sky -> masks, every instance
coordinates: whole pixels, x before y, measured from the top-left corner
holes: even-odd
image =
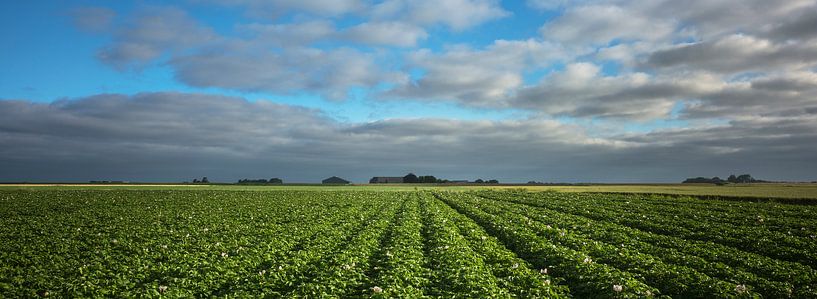
[[[287,182],[317,182],[332,175],[363,183],[373,176],[430,175],[450,179],[497,179],[501,182],[679,182],[688,177],[750,173],[758,179],[817,182],[817,0],[676,0],[559,0],[261,0],[79,1],[6,1],[0,5],[0,182],[79,182],[95,180],[174,182],[206,177],[217,182],[278,177]]]

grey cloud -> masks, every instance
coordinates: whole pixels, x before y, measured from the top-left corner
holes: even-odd
[[[453,100],[467,105],[480,106],[503,106],[502,100],[506,98],[522,85],[523,81],[522,75],[524,71],[541,67],[568,55],[557,45],[531,39],[522,41],[511,41],[499,40],[484,49],[478,50],[467,48],[452,48],[443,53],[433,53],[428,50],[418,50],[409,57],[412,66],[423,69],[426,73],[416,81],[397,86],[386,94],[391,97],[425,100]]]
[[[796,75],[777,76],[758,78],[753,81],[733,83],[718,91],[700,95],[697,101],[688,103],[682,115],[688,118],[722,118],[733,119],[750,116],[781,116],[798,111],[802,113],[817,106],[817,74],[804,72]]]
[[[107,30],[113,21],[116,15],[114,11],[108,8],[100,7],[80,7],[82,8],[77,8],[70,11],[71,16],[73,17],[74,25],[83,30],[91,32],[103,32]]]
[[[540,31],[546,39],[553,39],[570,44],[585,45],[605,45],[614,39],[629,40],[654,40],[663,39],[671,35],[675,29],[674,19],[659,19],[646,15],[641,14],[638,10],[624,8],[614,5],[590,5],[570,8],[561,16],[543,26]]]
[[[536,9],[547,10],[551,10],[564,7],[572,3],[578,1],[560,0],[527,0],[526,3],[528,6]]]
[[[341,123],[326,117],[319,111],[262,101],[250,102],[240,98],[195,94],[167,93],[145,93],[129,96],[112,94],[65,100],[51,104],[4,100],[0,103],[0,125],[0,181],[119,179],[141,181],[178,181],[206,175],[215,181],[230,181],[247,177],[282,177],[289,182],[304,181],[314,182],[331,175],[339,175],[359,182],[375,175],[397,175],[410,171],[450,178],[498,178],[504,181],[677,181],[689,176],[727,174],[731,172],[748,172],[766,179],[813,179],[817,158],[812,150],[817,144],[817,114],[805,114],[789,117],[768,117],[734,121],[727,125],[591,138],[582,127],[549,120],[470,121],[443,119],[395,119],[366,123]]]
[[[795,117],[761,117],[743,118],[731,121],[725,125],[712,126],[699,128],[662,130],[638,136],[623,138],[627,141],[638,143],[650,143],[660,139],[668,145],[681,144],[692,147],[708,148],[714,151],[725,151],[733,153],[742,152],[768,152],[780,149],[785,149],[795,155],[797,159],[804,159],[817,154],[794,151],[799,149],[817,146],[817,122],[817,116],[802,114]],[[758,156],[761,160],[764,156]]]
[[[336,30],[334,26],[331,22],[323,21],[307,21],[309,22],[282,24],[260,24],[256,23],[243,25],[238,26],[239,30],[245,33],[249,36],[246,40],[250,40],[254,43],[265,45],[273,45],[279,47],[295,47],[307,45],[312,43],[332,36],[336,34]]]
[[[792,72],[781,76],[764,77],[751,82],[751,87],[755,89],[775,91],[799,93],[813,91],[817,90],[817,73],[809,72]]]
[[[398,20],[419,25],[428,25],[443,24],[454,30],[463,30],[491,20],[501,18],[509,15],[497,0],[386,0],[373,6],[370,14],[376,20]]]
[[[773,26],[773,27],[766,35],[770,38],[776,40],[792,40],[809,39],[817,37],[817,6],[806,9],[793,18],[789,18]]]
[[[382,82],[403,82],[404,76],[377,63],[378,55],[347,47],[316,47],[314,43],[330,40],[341,40],[380,45],[387,44],[407,47],[427,35],[422,28],[400,23],[389,23],[379,24],[365,23],[339,31],[330,21],[313,21],[279,24],[248,24],[236,26],[239,37],[220,36],[179,9],[162,7],[151,7],[141,11],[115,32],[113,42],[101,50],[98,56],[104,62],[118,69],[140,68],[155,62],[165,63],[171,67],[177,79],[186,84],[197,87],[218,87],[242,91],[268,92],[280,94],[303,92],[319,94],[333,100],[346,99],[349,88],[374,86]]]
[[[213,31],[194,20],[185,12],[176,8],[162,7],[150,7],[142,10],[135,16],[126,22],[124,26],[118,28],[114,34],[114,42],[97,53],[100,60],[119,69],[125,69],[131,67],[141,67],[159,57],[166,52],[175,52],[184,51],[190,48],[200,46],[211,41],[217,37]]]
[[[735,73],[753,71],[773,71],[783,69],[797,69],[817,64],[817,44],[811,43],[776,44],[771,41],[749,35],[735,34],[717,40],[677,46],[669,49],[657,51],[651,54],[645,64],[652,67],[678,67],[712,71],[724,73]]]
[[[111,44],[99,53],[102,60],[120,69],[159,62],[171,67],[177,79],[187,85],[279,94],[306,93],[318,94],[333,100],[344,99],[352,87],[392,86],[391,90],[377,95],[390,99],[425,101],[452,101],[468,107],[523,109],[552,116],[649,120],[667,117],[678,102],[686,103],[686,118],[727,117],[756,113],[761,110],[776,111],[775,105],[783,103],[797,109],[809,109],[810,81],[782,75],[809,73],[817,63],[817,44],[809,30],[814,17],[814,1],[795,0],[784,3],[727,0],[679,2],[584,1],[542,27],[546,37],[526,40],[499,40],[479,50],[464,46],[447,46],[440,53],[423,50],[409,52],[404,60],[392,59],[396,54],[379,46],[412,47],[429,35],[422,26],[443,25],[460,31],[506,15],[499,2],[484,0],[420,1],[387,0],[375,4],[352,1],[325,3],[318,1],[225,1],[226,5],[278,7],[284,11],[308,11],[325,4],[330,14],[354,13],[368,20],[340,29],[329,19],[299,18],[294,23],[238,25],[238,37],[219,36],[178,9],[153,7],[132,17],[116,30]],[[587,75],[555,71],[537,83],[530,83],[528,75],[559,65],[582,65],[576,61],[588,61],[589,65],[606,59],[622,63],[617,75],[602,75],[598,69]],[[322,42],[375,46],[359,48],[327,46]],[[765,79],[741,83],[738,75],[756,76]],[[599,50],[587,45],[613,42],[617,43]],[[690,37],[699,41],[688,44],[671,44]],[[543,1],[543,6],[562,5],[560,1]],[[420,78],[409,78],[407,74],[418,69]],[[371,8],[369,12],[357,10],[361,6]]]
[[[546,121],[506,122],[439,120],[395,120],[372,123],[341,123],[325,118],[319,111],[274,104],[266,101],[250,102],[238,98],[176,93],[147,93],[133,96],[103,95],[48,104],[41,104],[22,101],[0,101],[0,113],[14,116],[0,121],[0,141],[11,146],[0,148],[0,164],[6,166],[0,174],[0,179],[8,180],[39,176],[60,179],[59,174],[49,177],[46,173],[63,174],[70,172],[65,167],[88,164],[65,179],[94,179],[100,176],[125,175],[118,169],[127,168],[132,174],[126,179],[177,179],[203,175],[216,179],[235,179],[244,176],[283,176],[291,180],[316,180],[331,173],[347,176],[359,181],[377,173],[401,173],[405,171],[437,170],[436,174],[462,175],[459,159],[473,163],[484,158],[482,151],[504,157],[511,157],[515,149],[509,148],[502,152],[496,152],[494,142],[504,143],[528,140],[537,145],[542,144],[544,152],[554,152],[572,143],[584,144],[581,137],[558,123]],[[472,169],[476,174],[487,169]],[[501,167],[520,167],[516,164]]]
[[[613,77],[605,77],[600,75],[598,66],[587,63],[569,64],[564,72],[553,74],[546,78],[539,84],[521,89],[514,98],[510,99],[512,106],[538,110],[549,114],[579,117],[600,117],[645,120],[666,117],[671,109],[675,99],[683,87],[672,84],[651,82],[647,75],[643,74],[620,75]]]
[[[398,22],[368,22],[349,27],[338,34],[338,38],[365,44],[407,47],[415,46],[419,40],[427,39],[428,35],[425,30],[420,27],[414,25]]]
[[[813,8],[816,2],[812,0],[769,1],[763,0],[695,0],[683,1],[662,0],[658,1],[613,1],[625,7],[629,10],[637,11],[657,22],[664,20],[676,20],[678,26],[677,31],[685,35],[690,35],[697,39],[708,40],[737,32],[752,34],[762,31],[764,26],[787,19],[792,15],[809,8]]]
[[[620,59],[624,64],[632,64],[635,57],[655,52],[649,59],[648,67],[661,67],[692,64],[688,67],[725,72],[754,70],[814,63],[814,45],[802,42],[788,43],[782,42],[811,38],[815,32],[812,25],[817,7],[817,2],[811,0],[777,1],[751,0],[637,1],[600,0],[596,1],[584,1],[571,7],[566,7],[565,13],[546,23],[541,29],[544,38],[561,41],[579,47],[591,45],[605,45],[615,40],[614,49],[601,49],[600,57]],[[666,48],[680,40],[696,40],[694,45],[681,45],[671,49]],[[559,1],[542,1],[545,7],[559,6]]]
[[[399,80],[400,75],[383,70],[375,64],[373,55],[346,48],[330,50],[321,50],[313,48],[287,48],[278,53],[268,52],[255,53],[251,52],[240,52],[229,55],[202,53],[177,57],[169,62],[174,67],[177,79],[191,86],[208,87],[218,87],[248,91],[264,91],[278,93],[288,93],[305,90],[322,94],[330,99],[345,99],[348,88],[356,86],[372,87],[382,80],[392,79]]]
[[[201,2],[212,3],[228,6],[233,6],[246,7],[248,14],[259,17],[277,17],[287,12],[304,12],[324,16],[338,16],[346,14],[358,12],[366,6],[364,1],[356,0],[196,0]]]
[[[418,41],[427,38],[428,34],[423,28],[408,23],[394,22],[365,22],[344,28],[336,28],[331,22],[323,21],[310,21],[299,23],[275,24],[251,24],[238,26],[248,37],[244,39],[247,44],[272,45],[279,47],[296,47],[309,45],[315,43],[330,41],[340,41],[373,46],[389,46],[408,47],[415,46]]]
[[[246,7],[249,15],[260,17],[276,18],[286,13],[307,14],[329,17],[338,17],[349,14],[372,17],[374,22],[390,22],[397,21],[422,26],[430,26],[438,24],[443,24],[455,30],[463,30],[487,21],[507,16],[509,13],[502,8],[499,1],[493,0],[414,0],[410,1],[404,0],[367,1],[355,0],[274,0],[270,1],[260,0],[198,0],[202,2],[214,3],[222,5]]]

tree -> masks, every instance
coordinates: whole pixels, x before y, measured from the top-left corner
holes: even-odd
[[[436,177],[432,176],[428,175],[430,176],[420,176],[419,179],[421,183],[437,183],[438,181]]]
[[[702,177],[699,177],[695,178],[689,178],[682,182],[683,183],[702,183],[721,184],[725,184],[725,181],[724,181],[718,177],[708,178]]]
[[[272,178],[267,181],[271,184],[283,184],[283,183],[282,179],[278,178]]]
[[[194,183],[199,183],[198,179],[194,179],[193,182]]]
[[[738,183],[750,183],[755,182],[755,180],[751,175],[747,174],[743,174],[739,176],[736,179]]]
[[[490,179],[492,180],[487,181],[487,183],[492,184],[497,184],[499,183],[498,180],[494,179]]]
[[[481,184],[485,182],[481,179],[478,179],[473,182],[475,183],[477,183]]]
[[[733,174],[731,174],[727,179],[728,182],[733,183],[737,183],[738,181],[737,182],[737,177]]]
[[[209,183],[209,181],[207,177],[206,176],[202,178],[201,183]]]
[[[403,177],[404,184],[405,183],[419,183],[420,181],[418,177],[415,174],[411,173],[410,173]]]

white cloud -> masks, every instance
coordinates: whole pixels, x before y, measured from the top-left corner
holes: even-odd
[[[286,48],[279,52],[241,52],[228,55],[203,53],[178,57],[170,61],[175,70],[177,78],[188,85],[202,87],[217,87],[247,91],[262,91],[285,94],[304,90],[321,94],[329,99],[336,100],[345,99],[349,88],[354,87],[370,87],[383,80],[398,80],[400,75],[384,71],[375,64],[373,55],[346,48],[327,50],[300,47],[302,48]]]
[[[666,116],[673,105],[673,101],[667,97],[667,93],[672,93],[672,90],[663,88],[645,96],[635,96],[632,91],[650,87],[650,79],[647,75],[639,73],[607,77],[601,75],[599,67],[590,63],[575,63],[567,65],[563,72],[553,74],[543,79],[540,84],[521,89],[511,101],[511,106],[528,108],[555,115],[581,116],[595,116],[638,119],[652,119]]]
[[[339,38],[361,43],[365,44],[378,45],[408,47],[412,47],[416,45],[419,40],[427,39],[428,35],[425,30],[417,26],[400,22],[368,22],[359,24],[346,29],[339,33]]]
[[[276,17],[288,12],[302,12],[324,16],[338,16],[358,12],[366,7],[366,3],[360,0],[197,0],[197,1],[213,3],[228,6],[237,6],[246,7],[250,15],[265,17]]]
[[[774,90],[807,86],[809,82],[792,78],[812,73],[817,65],[817,31],[810,26],[816,19],[815,1],[792,0],[782,4],[756,0],[674,1],[665,0],[642,2],[611,0],[573,2],[555,1],[529,1],[528,5],[563,13],[544,23],[537,38],[514,40],[497,39],[487,46],[475,47],[466,44],[442,45],[442,50],[412,49],[427,40],[437,43],[434,35],[440,28],[461,31],[504,17],[513,17],[497,1],[477,0],[424,1],[389,0],[378,2],[341,1],[333,3],[317,1],[226,1],[221,4],[271,9],[293,16],[287,22],[235,24],[236,35],[223,32],[217,34],[179,9],[153,7],[115,24],[112,42],[99,52],[101,60],[119,69],[161,63],[171,67],[178,80],[188,85],[280,94],[315,93],[330,99],[344,99],[351,88],[389,87],[390,91],[369,93],[390,98],[425,102],[452,101],[464,106],[497,109],[523,109],[546,117],[557,115],[586,118],[611,118],[640,121],[668,118],[673,108],[684,102],[687,108],[681,114],[688,118],[737,117],[742,113],[751,114],[766,106],[769,111],[782,102],[798,109],[807,109],[808,90]],[[337,18],[351,13],[354,22]],[[739,97],[746,99],[743,106],[737,105]],[[408,72],[418,76],[409,80]],[[451,32],[456,36],[470,33]]]
[[[381,21],[390,21],[397,20],[422,25],[444,24],[454,30],[463,30],[491,20],[504,17],[510,14],[500,6],[499,1],[491,0],[386,0],[375,5],[371,12],[373,19]]]
[[[523,84],[523,71],[547,65],[567,54],[556,45],[534,40],[518,41],[509,41],[499,40],[482,50],[476,50],[465,47],[453,47],[442,53],[437,54],[427,50],[416,51],[409,57],[411,65],[423,69],[426,73],[417,80],[395,88],[389,92],[390,96],[422,100],[438,100],[442,99],[453,100],[469,105],[484,106],[502,106],[501,101],[509,96]]]
[[[673,19],[655,19],[635,11],[612,5],[589,5],[570,8],[561,16],[552,21],[547,23],[541,28],[541,32],[546,39],[551,39],[570,44],[581,45],[605,45],[615,39],[628,40],[646,40],[650,41],[668,38],[675,28]]]
[[[336,29],[332,23],[325,21],[307,21],[309,22],[278,24],[262,24],[256,23],[239,26],[239,29],[249,34],[251,43],[266,44],[270,44],[279,47],[295,47],[305,45],[331,37],[336,33]]]

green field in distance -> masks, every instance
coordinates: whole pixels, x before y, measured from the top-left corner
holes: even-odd
[[[462,185],[404,184],[367,184],[340,186],[332,185],[291,185],[269,186],[235,185],[194,185],[148,184],[107,185],[73,184],[0,184],[0,190],[19,189],[60,190],[91,189],[103,189],[118,190],[123,189],[146,190],[246,190],[259,191],[292,190],[334,191],[345,190],[394,191],[437,190],[459,191],[466,190],[495,189],[517,189],[521,188],[532,191],[591,192],[642,193],[739,197],[767,198],[817,199],[817,184],[811,183],[764,183],[762,184],[736,184],[721,186],[706,184],[602,184],[581,186],[576,184],[567,186],[561,185],[545,186],[535,185],[499,185],[495,186],[479,185]]]

